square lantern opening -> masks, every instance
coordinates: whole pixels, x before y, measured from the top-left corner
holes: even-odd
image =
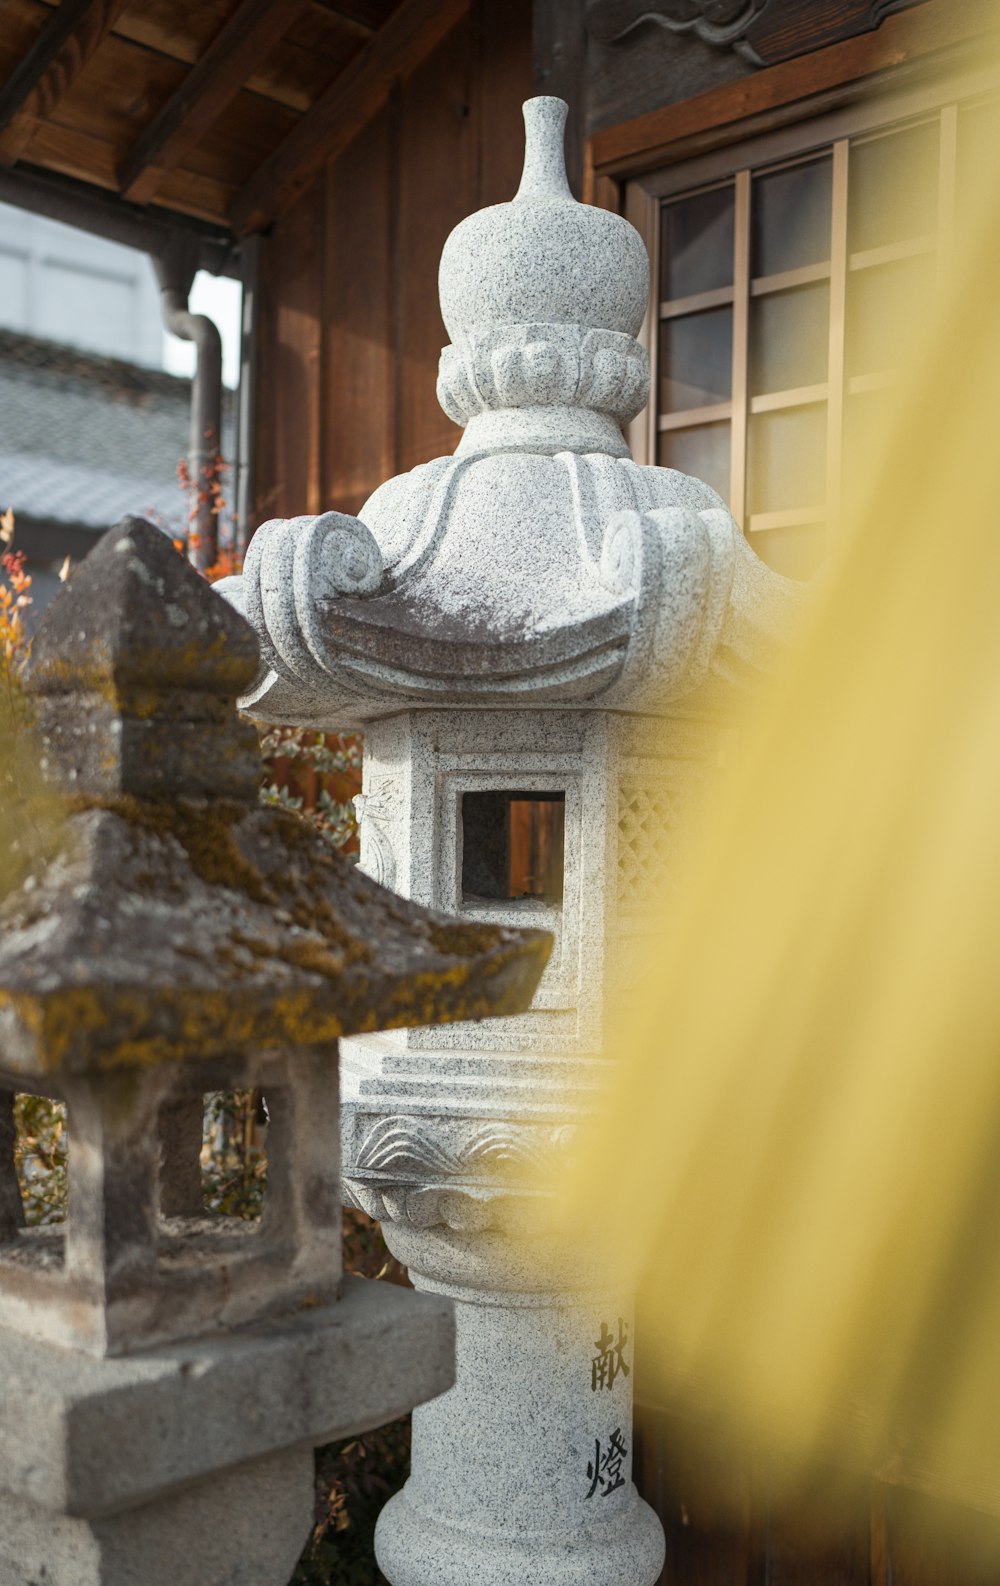
[[[160,1154],[157,1177],[157,1203],[160,1220],[160,1239],[172,1243],[185,1232],[183,1224],[197,1223],[200,1238],[205,1236],[207,1218],[245,1234],[261,1223],[267,1197],[267,1107],[261,1089],[246,1089],[175,1094],[161,1105],[159,1113]]]
[[[461,892],[463,902],[518,901],[531,900],[558,907],[563,899],[565,791],[492,790],[462,794]]]
[[[61,1265],[64,1258],[64,1226],[66,1218],[68,1171],[67,1114],[65,1103],[50,1097],[0,1088],[0,1246],[5,1256],[43,1266]]]
[[[203,1133],[200,1157],[201,1200],[205,1212],[234,1216],[248,1222],[259,1222],[263,1213],[267,1190],[267,1129],[269,1114],[263,1091],[258,1088],[208,1093],[203,1098]]]

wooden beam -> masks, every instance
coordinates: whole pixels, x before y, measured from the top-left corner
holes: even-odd
[[[739,136],[748,136],[753,128],[773,125],[790,106],[801,115],[800,101],[814,96],[819,107],[825,93],[839,103],[838,94],[868,92],[879,74],[922,63],[938,52],[946,52],[996,28],[998,19],[994,0],[927,0],[922,4],[886,18],[878,31],[835,44],[595,133],[591,140],[591,157],[595,173],[622,178],[637,175],[677,157],[682,146],[691,152],[730,139],[739,124]]]
[[[187,78],[142,133],[119,167],[119,187],[125,199],[144,204],[154,196],[165,173],[176,167],[237,94],[253,71],[288,31],[305,8],[307,0],[242,0]]]
[[[62,0],[0,92],[0,163],[14,164],[30,141],[39,121],[49,116],[112,27],[125,4],[125,0]]]
[[[241,234],[261,231],[302,195],[318,168],[339,153],[386,102],[394,82],[416,69],[466,12],[469,0],[404,0],[381,30],[337,78],[287,138],[264,163],[237,196],[230,213],[231,224]]]
[[[369,34],[377,32],[380,27],[384,25],[392,11],[392,0],[309,0],[312,5]]]

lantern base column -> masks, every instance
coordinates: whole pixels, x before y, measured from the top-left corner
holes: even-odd
[[[524,1239],[491,1231],[470,1235],[442,1227],[415,1231],[411,1224],[383,1224],[390,1250],[407,1264],[416,1287],[451,1297],[456,1311],[456,1386],[413,1412],[412,1475],[404,1488],[382,1511],[376,1533],[376,1560],[394,1586],[652,1586],[663,1568],[663,1527],[631,1482],[633,1334],[632,1304],[621,1289],[601,1282],[586,1252],[567,1251],[553,1264],[554,1238]],[[535,1285],[554,1278],[560,1289],[543,1291]]]

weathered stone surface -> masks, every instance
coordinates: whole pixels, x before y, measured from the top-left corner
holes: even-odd
[[[257,667],[252,632],[149,525],[131,518],[106,537],[51,607],[37,637],[30,686],[38,706],[45,776],[63,800],[61,839],[0,903],[0,1265],[0,1582],[15,1586],[284,1586],[311,1526],[313,1445],[390,1419],[452,1381],[452,1323],[446,1300],[351,1282],[341,1296],[337,1036],[394,1023],[475,1016],[527,1005],[549,950],[545,935],[464,922],[408,905],[356,871],[295,817],[257,805],[257,748],[234,703]],[[267,1093],[267,1193],[259,1222],[203,1211],[199,1161],[203,1092],[256,1087]],[[58,1226],[23,1228],[12,1158],[11,1095],[18,1088],[58,1097],[68,1103],[69,1216]]]
[[[336,1306],[309,1310],[295,1318],[152,1351],[125,1360],[103,1361],[4,1334],[4,1393],[0,1398],[0,1581],[10,1586],[285,1586],[312,1523],[312,1446],[378,1424],[449,1387],[453,1373],[453,1321],[448,1301],[350,1278]]]
[[[548,951],[544,937],[451,919],[401,903],[352,865],[293,815],[252,803],[152,804],[121,797],[101,807],[78,807],[69,815],[62,854],[50,868],[0,905],[0,1062],[6,1073],[27,1076],[176,1062],[196,1065],[248,1044],[267,1049],[284,1044],[329,1046],[338,1036],[355,1031],[510,1012],[528,1003]]]
[[[205,585],[157,530],[131,518],[106,536],[49,608],[36,639],[29,687],[39,697],[46,774],[69,798],[63,854],[0,904],[0,1030],[5,1071],[20,1074],[201,1061],[248,1046],[323,1045],[356,1030],[507,1012],[528,1002],[547,953],[544,938],[463,924],[419,912],[376,887],[298,818],[257,805],[259,761],[233,703],[254,670],[254,638],[245,623]],[[207,793],[216,776],[227,797]]]
[[[80,564],[48,608],[34,645],[26,683],[36,700],[49,777],[76,795],[252,797],[258,776],[259,754],[253,733],[236,716],[231,704],[254,675],[256,658],[253,636],[235,613],[206,598],[206,587],[162,533],[137,518],[127,518]]]
[[[45,774],[67,798],[62,847],[0,904],[0,1084],[60,1096],[70,1105],[70,1214],[64,1231],[17,1228],[8,1150],[1,1187],[0,1323],[53,1341],[108,1355],[333,1299],[340,1274],[335,1057],[337,1037],[348,1032],[504,1011],[527,1005],[549,948],[545,936],[468,923],[413,908],[372,882],[292,814],[259,807],[256,755],[249,760],[233,700],[255,665],[251,630],[149,525],[131,518],[107,535],[52,606],[36,639],[30,686],[41,705]],[[197,1116],[203,1091],[266,1084],[272,1103],[268,1200],[260,1229],[200,1215]],[[199,792],[217,760],[228,798]],[[186,1164],[175,1132],[184,1114],[191,1133]],[[86,713],[96,699],[102,728]]]

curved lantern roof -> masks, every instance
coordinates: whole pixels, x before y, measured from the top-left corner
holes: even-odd
[[[243,705],[258,718],[340,728],[415,706],[570,707],[649,712],[701,694],[702,704],[752,684],[783,635],[801,592],[758,560],[717,494],[699,479],[633,462],[622,429],[645,405],[650,381],[647,354],[636,339],[650,293],[648,260],[641,239],[623,217],[574,201],[566,180],[562,144],[566,105],[545,96],[526,103],[525,175],[512,202],[481,210],[458,225],[445,244],[439,273],[442,313],[453,342],[442,351],[437,391],[442,408],[466,430],[454,457],[436,459],[380,486],[355,518],[338,513],[266,522],[252,539],[242,577],[225,581],[222,592],[244,613],[260,638],[262,667]]]
[[[3,1070],[15,1076],[206,1061],[251,1048],[322,1045],[349,1033],[514,1013],[527,1008],[550,951],[547,933],[463,923],[408,903],[371,881],[297,816],[258,804],[259,762],[255,731],[236,714],[234,699],[257,672],[257,644],[244,621],[199,578],[160,532],[141,520],[128,519],[107,534],[50,607],[36,638],[28,685],[37,705],[45,776],[65,797],[60,849],[0,903],[0,1036]]]

